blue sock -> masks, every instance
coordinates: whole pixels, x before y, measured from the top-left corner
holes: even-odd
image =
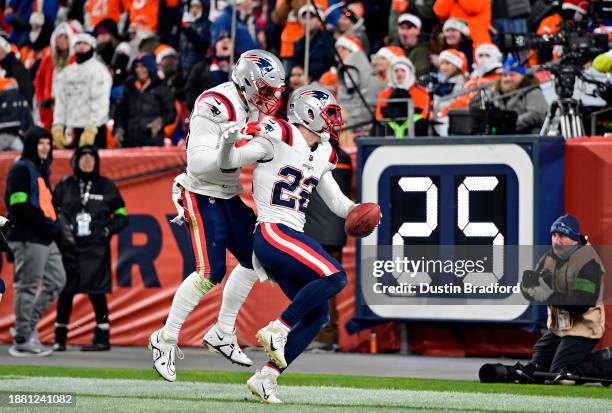
[[[322,305],[327,305],[328,299],[336,295],[343,289],[347,282],[347,278],[346,273],[342,271],[328,276],[317,279],[308,283],[298,292],[293,300],[281,315],[283,321],[292,327],[295,327],[297,323],[304,319],[311,310]]]

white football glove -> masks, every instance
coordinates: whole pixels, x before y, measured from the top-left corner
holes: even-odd
[[[186,221],[184,206],[182,205],[181,194],[181,189],[178,183],[174,181],[172,188],[172,200],[174,204],[177,211],[177,216],[174,217],[170,222],[180,226],[184,224]]]
[[[238,122],[233,122],[223,131],[222,136],[225,143],[230,144],[243,140],[249,140],[253,139],[253,137],[259,135],[260,129],[257,122],[250,122],[246,125],[242,127],[239,126]]]

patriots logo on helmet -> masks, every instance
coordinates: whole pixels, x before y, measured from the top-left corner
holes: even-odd
[[[264,76],[274,70],[274,67],[270,61],[266,59],[259,56],[253,55],[249,55],[251,56],[245,56],[245,58],[254,63],[255,63],[260,70],[262,76]]]
[[[327,101],[329,98],[329,94],[319,90],[309,90],[300,94],[300,96],[310,96],[320,101],[320,103],[324,105]]]

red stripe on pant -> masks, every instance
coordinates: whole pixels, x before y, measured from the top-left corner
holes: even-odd
[[[305,244],[299,240],[290,236],[282,231],[276,224],[270,224],[271,227],[275,234],[276,234],[286,241],[291,243],[299,247],[314,257],[326,266],[334,273],[342,271],[336,267],[333,263],[310,247],[309,245]]]
[[[190,237],[192,242],[192,246],[196,262],[196,272],[201,275],[210,274],[211,270],[207,253],[205,232],[204,225],[198,206],[196,199],[193,193],[185,189],[184,188],[182,195],[184,208],[187,210],[188,215],[188,221],[190,229]],[[200,252],[197,245],[196,236],[199,238],[202,251]],[[187,201],[187,195],[193,208],[194,209],[189,210],[189,204]],[[193,218],[196,222],[197,230],[194,226],[192,220]],[[199,259],[202,254],[203,262]]]

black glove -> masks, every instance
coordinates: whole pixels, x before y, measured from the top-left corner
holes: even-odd
[[[523,275],[521,283],[521,288],[525,289],[535,287],[539,285],[538,278],[540,275],[534,271],[530,270],[523,271]]]
[[[5,291],[5,285],[4,281],[0,278],[0,294],[3,294]]]

